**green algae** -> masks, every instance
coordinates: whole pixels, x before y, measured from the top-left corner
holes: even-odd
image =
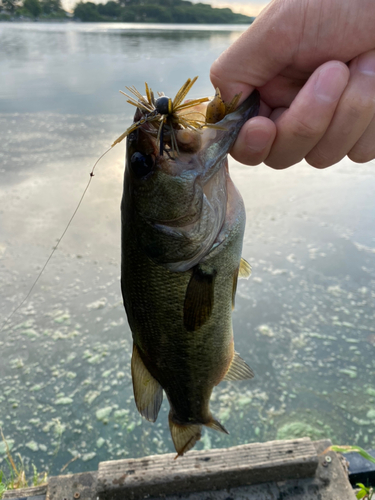
[[[21,334],[30,338],[30,339],[34,339],[38,337],[39,337],[39,333],[34,329],[33,328],[29,328],[22,331]]]
[[[101,437],[97,439],[96,443],[96,447],[100,449],[104,444],[105,443],[105,439]]]
[[[351,378],[356,378],[357,376],[357,371],[352,369],[346,368],[341,368],[343,369],[339,369],[339,372],[349,376]]]
[[[0,455],[6,455],[7,451],[6,445],[4,441],[0,441]],[[13,439],[8,439],[6,440],[9,450],[11,451],[14,446],[15,440]]]
[[[96,457],[96,452],[91,452],[83,454],[81,458],[83,462],[86,462],[91,460]]]
[[[31,441],[27,443],[24,445],[32,451],[35,452],[37,452],[39,448],[38,444],[34,441]]]
[[[298,422],[293,422],[285,424],[277,430],[277,439],[280,440],[294,439],[296,438],[309,437],[313,440],[318,440],[326,437],[326,433],[324,429],[319,429],[305,422],[302,421]]]
[[[100,392],[98,391],[89,391],[84,397],[84,399],[90,406],[96,398],[100,395]]]
[[[237,405],[241,408],[243,408],[248,405],[252,402],[252,397],[246,396],[241,396],[237,401]]]
[[[120,419],[125,417],[128,416],[129,412],[129,410],[125,409],[119,409],[114,412],[114,416],[116,419]]]
[[[100,409],[96,411],[96,417],[98,421],[103,421],[101,422],[106,423],[108,422],[108,418],[112,412],[113,408],[112,406],[108,406],[110,407],[105,407]]]
[[[54,404],[59,405],[69,405],[73,403],[73,399],[69,397],[60,397],[54,401]]]
[[[30,388],[30,391],[33,392],[37,392],[41,390],[42,388],[43,390],[43,385],[41,384],[35,384],[34,386]]]
[[[136,422],[134,421],[130,423],[129,424],[126,429],[127,429],[128,434],[129,433],[133,432],[136,426]]]

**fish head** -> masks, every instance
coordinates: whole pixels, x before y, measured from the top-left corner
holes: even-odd
[[[228,176],[227,155],[236,139],[243,124],[250,118],[258,113],[259,105],[259,93],[255,91],[237,110],[227,115],[217,125],[197,130],[181,127],[177,121],[163,128],[163,143],[165,147],[160,148],[160,138],[152,121],[145,120],[142,110],[138,108],[134,118],[135,122],[144,122],[127,137],[126,167],[124,181],[124,196],[122,206],[123,216],[138,229],[135,232],[140,248],[149,258],[172,271],[179,272],[189,270],[209,252],[225,220],[227,201],[226,185]],[[189,113],[202,113],[202,103],[197,110],[189,108]],[[173,140],[177,147],[178,153],[172,148]]]

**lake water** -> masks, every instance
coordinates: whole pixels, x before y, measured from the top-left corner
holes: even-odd
[[[243,256],[254,266],[251,280],[240,282],[233,319],[236,348],[255,371],[254,380],[238,383],[222,383],[213,391],[212,411],[230,431],[230,437],[209,430],[196,448],[224,447],[243,443],[307,435],[315,439],[330,437],[334,443],[375,447],[375,183],[374,164],[356,165],[347,160],[325,171],[318,171],[303,163],[281,172],[264,166],[244,167],[231,160],[231,173],[246,202],[247,222]],[[210,63],[246,29],[240,26],[166,26],[158,25],[1,23],[0,28],[0,316],[2,323],[27,293],[69,219],[83,191],[96,158],[131,124],[133,110],[118,91],[131,84],[142,90],[146,80],[153,88],[172,96],[187,78],[200,75],[189,96],[196,97],[213,94],[208,75]],[[164,403],[156,424],[140,419],[133,400],[130,372],[131,337],[120,295],[120,229],[119,212],[124,164],[124,144],[113,149],[98,166],[89,191],[73,223],[30,298],[0,331],[0,424],[14,451],[42,470],[73,472],[96,469],[99,461],[174,451],[167,422],[168,403]],[[5,467],[4,445],[0,444],[0,469]]]

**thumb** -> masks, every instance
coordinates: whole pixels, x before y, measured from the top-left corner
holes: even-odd
[[[211,81],[214,87],[219,87],[222,96],[225,101],[231,100],[236,93],[242,92],[242,101],[248,96],[255,87],[261,87],[277,75],[292,61],[295,45],[294,40],[296,33],[287,21],[289,16],[282,2],[276,0],[267,6],[248,29],[224,52],[218,58],[211,67],[210,74]]]

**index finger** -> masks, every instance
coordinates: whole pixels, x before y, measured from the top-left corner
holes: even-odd
[[[296,45],[290,38],[294,38],[293,29],[284,31],[279,27],[272,26],[273,20],[277,15],[278,3],[271,3],[257,18],[254,22],[211,66],[210,75],[211,81],[214,87],[219,87],[224,100],[229,102],[236,93],[243,92],[241,101],[246,98],[255,87],[261,87],[287,66],[292,59]]]

